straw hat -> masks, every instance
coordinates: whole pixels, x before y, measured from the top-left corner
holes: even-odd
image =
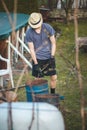
[[[43,22],[43,19],[41,14],[39,13],[32,13],[29,18],[28,21],[29,25],[33,28],[37,28],[41,26]]]

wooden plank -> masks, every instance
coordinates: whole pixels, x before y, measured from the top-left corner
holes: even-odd
[[[87,37],[79,37],[78,39],[79,47],[84,46],[82,45],[87,45]]]
[[[16,87],[7,89],[5,88],[0,90],[0,92],[9,91],[13,91],[17,88]],[[19,85],[18,89],[24,88],[26,85],[25,84],[20,86]]]

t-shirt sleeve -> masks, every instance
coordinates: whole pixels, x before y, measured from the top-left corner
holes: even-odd
[[[50,36],[55,35],[55,31],[53,27],[51,25],[47,24],[46,23],[46,27],[48,31]]]
[[[33,42],[32,34],[30,30],[28,29],[26,32],[25,41],[26,43],[31,42]]]

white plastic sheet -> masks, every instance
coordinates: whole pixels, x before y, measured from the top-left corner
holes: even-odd
[[[64,122],[63,117],[60,111],[54,106],[47,103],[37,103],[21,102],[14,102],[16,103],[11,103],[9,106],[9,103],[4,103],[0,104],[0,130],[7,130],[9,129],[8,124],[8,118],[12,118],[9,120],[11,124],[11,120],[12,122],[12,130],[65,130],[64,126]],[[10,107],[11,104],[11,109]]]

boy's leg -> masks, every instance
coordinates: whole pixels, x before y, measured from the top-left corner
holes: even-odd
[[[56,85],[57,79],[57,75],[54,75],[50,77],[50,87],[51,93],[55,93]]]

